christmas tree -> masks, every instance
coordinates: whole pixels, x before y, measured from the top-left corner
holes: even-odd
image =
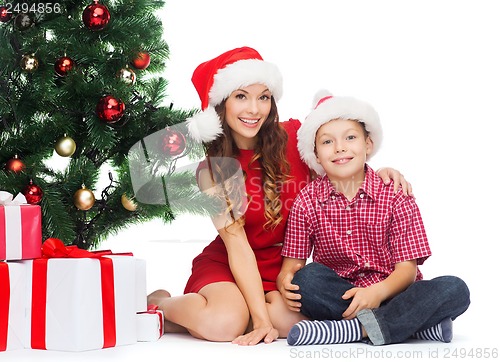
[[[30,204],[40,204],[42,211],[43,239],[54,237],[87,250],[94,247],[111,234],[129,225],[157,218],[170,223],[178,212],[206,213],[205,200],[195,186],[195,179],[187,172],[174,172],[176,160],[187,155],[203,155],[202,150],[189,139],[183,122],[194,112],[177,110],[166,99],[167,81],[162,77],[169,54],[168,44],[162,39],[164,27],[155,13],[165,5],[162,1],[142,0],[85,1],[75,0],[50,2],[24,1],[9,1],[0,8],[0,189],[14,194],[23,193]],[[131,169],[147,171],[139,176],[140,183],[135,185]],[[54,167],[54,160],[66,160],[63,167]],[[173,211],[171,199],[182,200]],[[96,189],[104,177],[105,185],[99,193]]]

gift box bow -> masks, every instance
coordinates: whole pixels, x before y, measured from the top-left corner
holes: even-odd
[[[156,314],[159,307],[156,305],[152,304],[147,306],[147,310],[143,312],[139,312],[139,313],[144,314],[144,313],[151,314]]]
[[[27,200],[25,196],[21,193],[18,193],[16,197],[14,199],[13,194],[5,191],[0,191],[0,205],[6,206],[13,205],[18,205],[27,204]]]
[[[66,246],[60,239],[54,238],[47,238],[42,245],[42,258],[48,259],[53,258],[100,258],[107,255],[118,255],[111,252],[111,250],[94,251],[90,251],[81,249],[74,245]],[[119,255],[132,255],[132,253],[123,253]]]
[[[31,325],[31,347],[37,349],[46,349],[45,342],[46,308],[47,274],[47,264],[50,259],[59,258],[94,258],[99,260],[101,268],[101,281],[102,297],[103,319],[103,331],[104,341],[103,348],[112,347],[116,345],[116,327],[114,293],[114,282],[113,263],[112,259],[104,257],[111,255],[125,255],[132,256],[132,253],[113,253],[109,250],[97,251],[90,251],[78,248],[77,246],[66,246],[60,239],[54,238],[49,238],[42,245],[42,258],[34,260],[33,265],[33,284],[32,286],[33,296],[38,296],[32,298],[32,311],[35,311],[32,316]]]

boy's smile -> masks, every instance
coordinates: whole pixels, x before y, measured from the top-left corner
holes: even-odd
[[[342,158],[337,158],[332,161],[333,163],[338,164],[345,164],[352,160],[354,158],[350,157],[346,158],[347,157],[340,157]]]

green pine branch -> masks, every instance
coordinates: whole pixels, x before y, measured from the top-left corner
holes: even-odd
[[[93,1],[70,0],[58,2],[61,6],[59,13],[35,12],[30,14],[34,25],[24,28],[19,26],[16,13],[8,22],[0,23],[0,183],[0,189],[17,195],[31,181],[44,191],[41,201],[43,238],[54,237],[86,249],[96,248],[106,238],[129,226],[158,218],[169,224],[180,213],[207,214],[213,212],[210,199],[199,192],[193,174],[180,172],[166,175],[151,174],[149,183],[142,190],[135,190],[130,172],[131,149],[145,140],[148,136],[171,127],[185,135],[188,131],[182,123],[197,110],[176,110],[174,100],[167,101],[168,81],[161,76],[168,64],[169,48],[163,38],[163,26],[156,14],[164,5],[164,1],[132,0],[100,1],[110,12],[110,21],[104,29],[97,31],[89,30],[82,21],[82,12]],[[123,101],[125,108],[123,116],[115,123],[108,123],[98,118],[95,106],[104,95],[110,95]],[[55,148],[59,139],[65,135],[70,137],[76,142],[76,149],[61,170],[53,166]],[[78,210],[72,197],[83,185],[94,192],[96,203],[88,210]],[[74,62],[74,66],[65,77],[57,75],[54,68],[57,60],[68,55]],[[204,149],[187,138],[185,158],[195,160],[204,154]],[[145,69],[136,69],[130,64],[139,52],[147,52],[151,57],[150,65]],[[171,168],[175,163],[159,149],[151,152],[155,162]],[[136,82],[132,86],[117,76],[119,70],[126,67],[136,73]],[[5,167],[16,154],[25,165],[24,172],[15,173]],[[123,195],[137,204],[135,211],[127,210],[122,203]],[[159,197],[148,202],[141,202],[136,192],[144,192],[148,187],[149,197]],[[24,4],[42,6],[47,2],[37,1],[12,1],[12,6]],[[37,69],[23,69],[24,59],[37,60]],[[165,200],[164,187],[166,181],[169,187],[169,195]]]

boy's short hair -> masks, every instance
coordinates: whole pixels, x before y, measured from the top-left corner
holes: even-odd
[[[321,90],[316,93],[313,102],[313,109],[305,119],[298,131],[298,147],[301,157],[308,166],[321,176],[325,173],[322,167],[316,162],[315,145],[315,140],[317,131],[323,124],[335,119],[346,119],[355,120],[364,124],[364,127],[373,143],[373,150],[369,157],[374,155],[380,147],[382,142],[383,134],[378,114],[371,105],[363,101],[350,97],[334,97],[328,90]]]

